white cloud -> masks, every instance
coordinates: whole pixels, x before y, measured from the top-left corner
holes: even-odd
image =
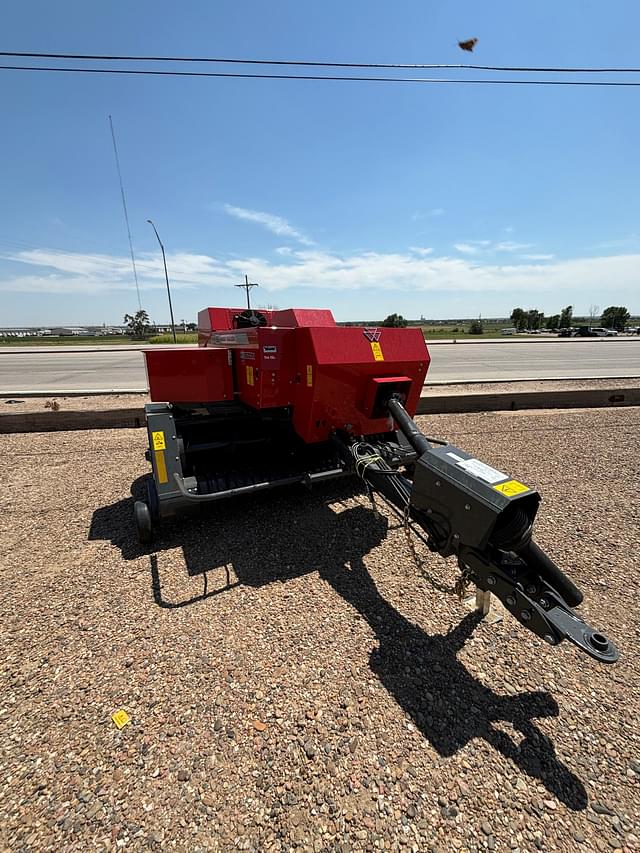
[[[48,274],[24,275],[0,279],[0,290],[19,292],[62,293],[93,293],[103,291],[128,290],[135,287],[130,257],[95,254],[67,253],[44,249],[0,255],[1,259],[52,271]],[[167,264],[172,288],[194,287],[208,284],[212,279],[231,282],[234,273],[214,258],[206,255],[186,253],[167,254]],[[140,290],[151,290],[165,287],[164,269],[160,254],[142,253],[137,255],[136,265]]]
[[[425,257],[432,254],[434,250],[433,248],[427,248],[415,246],[410,246],[409,249],[412,253],[416,254],[422,257]]]
[[[523,259],[533,261],[546,261],[553,260],[555,256],[554,254],[523,254],[519,256]]]
[[[494,248],[498,251],[503,251],[510,252],[521,251],[530,248],[532,248],[532,244],[526,243],[520,243],[512,241],[503,241],[495,244]]]
[[[246,273],[267,292],[308,289],[319,294],[323,291],[394,292],[406,295],[429,293],[442,304],[454,304],[456,299],[468,300],[470,294],[476,294],[475,299],[490,300],[492,294],[503,294],[505,301],[533,299],[544,311],[563,299],[602,301],[604,286],[611,300],[637,311],[637,270],[640,266],[640,254],[588,257],[557,261],[548,258],[506,264],[486,263],[477,258],[436,256],[425,249],[423,255],[414,248],[403,252],[389,253],[364,251],[343,255],[317,249],[301,248],[274,260],[266,257],[218,258],[200,254],[178,253],[167,257],[170,280],[174,288],[199,288],[228,287],[239,282]],[[4,259],[24,266],[30,272],[0,276],[0,291],[48,294],[87,294],[134,290],[129,257],[124,256],[60,253],[43,249],[6,255]],[[139,256],[139,279],[142,290],[164,289],[165,284],[160,256],[148,254]],[[331,296],[318,296],[318,302],[331,303]]]
[[[258,211],[234,206],[229,204],[225,204],[224,209],[227,214],[240,220],[252,222],[260,225],[278,236],[283,236],[292,238],[305,245],[314,245],[313,241],[293,226],[285,219],[279,216],[265,212]]]
[[[465,254],[474,254],[479,251],[477,247],[469,243],[456,243],[452,246],[459,252]]]

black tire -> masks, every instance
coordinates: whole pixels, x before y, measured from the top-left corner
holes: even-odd
[[[152,522],[156,522],[159,518],[159,502],[157,490],[153,477],[149,475],[146,482],[147,494],[147,503],[151,514]]]
[[[137,534],[139,542],[143,544],[148,544],[152,539],[152,517],[148,505],[143,501],[136,501],[134,504],[134,514]]]

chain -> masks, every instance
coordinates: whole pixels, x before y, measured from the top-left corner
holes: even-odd
[[[432,587],[444,593],[457,596],[460,601],[462,601],[470,581],[469,575],[470,569],[464,569],[452,587],[446,586],[431,576],[418,556],[413,539],[409,522],[410,518],[410,506],[407,502],[403,515],[404,528],[409,548],[416,566],[424,578]]]

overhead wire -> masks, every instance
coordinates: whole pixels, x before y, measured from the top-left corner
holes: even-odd
[[[533,79],[495,79],[400,77],[389,76],[349,75],[276,74],[268,73],[186,71],[168,70],[106,68],[74,68],[55,66],[0,65],[0,70],[58,73],[123,75],[164,77],[223,78],[287,80],[349,82],[394,83],[472,85],[520,85],[598,87],[640,87],[640,81],[600,80],[555,80]]]
[[[640,73],[640,68],[610,67],[564,67],[542,66],[499,66],[462,63],[395,63],[335,62],[316,60],[249,59],[245,58],[177,56],[156,56],[58,53],[0,51],[0,56],[29,58],[113,61],[203,63],[306,67],[391,69],[465,69],[489,71],[561,73]]]

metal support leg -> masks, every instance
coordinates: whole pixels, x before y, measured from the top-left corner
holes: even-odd
[[[488,625],[492,625],[501,622],[503,617],[501,604],[498,600],[494,602],[494,609],[491,608],[492,602],[492,597],[490,592],[477,588],[474,596],[472,592],[464,601],[464,605],[467,609],[476,612]]]
[[[491,593],[488,591],[484,591],[479,588],[476,589],[475,604],[475,609],[480,613],[482,617],[486,617],[489,613],[491,606]]]

